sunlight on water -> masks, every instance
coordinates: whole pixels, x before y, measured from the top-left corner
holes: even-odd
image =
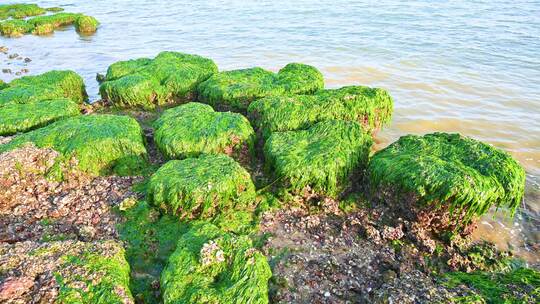
[[[60,6],[94,16],[103,24],[94,36],[80,37],[71,29],[60,31],[49,37],[26,36],[19,39],[0,38],[1,43],[22,56],[33,59],[27,64],[9,59],[0,53],[2,67],[16,71],[26,67],[34,75],[52,69],[72,69],[84,76],[92,99],[99,98],[95,74],[105,72],[108,65],[118,60],[154,55],[165,49],[199,54],[214,59],[221,69],[228,69],[261,66],[275,71],[289,62],[300,61],[317,66],[323,72],[328,88],[356,84],[382,87],[390,91],[395,100],[395,113],[392,125],[377,135],[379,149],[407,133],[423,134],[435,131],[458,132],[485,141],[510,152],[521,162],[528,172],[527,193],[522,213],[513,221],[500,216],[484,218],[477,235],[485,236],[504,247],[510,245],[530,256],[526,249],[539,243],[540,198],[538,182],[540,175],[540,38],[540,1],[456,1],[441,3],[429,1],[391,1],[361,2],[349,0],[319,1],[239,1],[58,1],[36,1],[45,6]],[[10,81],[13,75],[1,74],[1,80]]]

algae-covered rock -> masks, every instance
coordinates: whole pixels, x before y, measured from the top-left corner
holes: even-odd
[[[248,236],[236,236],[223,232],[213,225],[205,223],[200,223],[195,225],[185,234],[179,240],[176,251],[170,256],[168,264],[161,277],[161,287],[164,303],[168,304],[177,303],[235,303],[240,304],[246,303],[261,304],[268,303],[268,281],[271,276],[271,271],[265,256],[254,248]]]
[[[286,188],[294,192],[298,192],[308,187],[318,193],[333,197],[338,195],[340,191],[348,185],[350,177],[355,171],[360,170],[367,164],[370,148],[373,142],[370,135],[363,130],[357,122],[334,120],[328,120],[316,124],[306,130],[279,132],[272,133],[264,147],[264,154],[268,166],[274,169],[274,177],[283,179]]]
[[[221,213],[231,212],[235,210],[244,210],[253,207],[255,200],[255,188],[248,172],[230,157],[222,154],[204,154],[196,158],[190,158],[183,160],[172,160],[163,165],[150,179],[147,192],[147,198],[150,203],[182,218],[211,218]]]
[[[112,303],[124,304],[134,303],[129,288],[129,266],[124,257],[124,250],[121,245],[113,241],[96,242],[88,243],[72,241],[42,243],[28,242],[19,242],[14,244],[0,243],[0,302],[5,303]]]
[[[57,120],[73,116],[80,115],[80,110],[78,104],[69,99],[54,99],[38,102],[34,102],[22,104],[15,103],[0,107],[0,136],[11,135],[20,132],[24,132],[47,125]]]
[[[1,90],[5,88],[9,86],[4,82],[4,81],[0,80],[0,90]]]
[[[188,157],[195,157],[203,153],[225,153],[237,159],[248,156],[253,147],[254,137],[254,131],[247,119],[240,114],[228,112],[215,112],[210,105],[192,102],[165,111],[161,117],[155,123],[155,143],[166,157],[180,159]]]
[[[276,74],[258,67],[246,69],[235,70],[222,72],[214,75],[204,82],[200,84],[198,88],[199,100],[212,105],[216,108],[245,112],[251,102],[257,99],[271,95],[294,94],[310,94],[324,87],[323,75],[315,68],[311,66],[297,63],[290,63],[283,68]]]
[[[146,151],[143,141],[142,131],[136,120],[127,116],[105,115],[87,115],[68,118],[55,122],[45,127],[22,134],[16,137],[8,143],[0,146],[0,152],[11,150],[31,141],[39,148],[51,148],[59,152],[67,158],[75,157],[81,169],[91,174],[107,174],[112,172],[122,175],[132,175],[137,173],[146,162]]]
[[[142,58],[134,60],[122,61],[113,64],[109,67],[104,81],[99,88],[102,98],[108,100],[118,107],[137,107],[147,109],[151,109],[167,103],[191,100],[195,97],[198,84],[217,72],[217,67],[212,60],[196,55],[187,54],[176,52],[163,52],[153,59]]]
[[[72,71],[62,71],[54,70],[35,76],[27,76],[16,79],[9,83],[7,87],[0,91],[0,107],[4,106],[11,103],[26,103],[45,100],[66,98],[78,103],[81,103],[87,99],[84,83],[82,77]]]
[[[97,19],[91,16],[87,16],[83,15],[78,18],[77,19],[74,24],[77,31],[81,33],[92,33],[96,32],[99,25],[99,23]]]
[[[286,131],[304,129],[320,121],[335,119],[357,121],[367,130],[372,131],[380,128],[390,121],[392,115],[393,101],[387,91],[381,89],[358,86],[351,86],[338,89],[323,90],[311,95],[272,96],[260,99],[250,104],[248,111],[248,116],[266,139],[272,132]]]
[[[0,20],[6,19],[8,18],[21,19],[32,16],[40,15],[46,13],[46,9],[42,8],[35,4],[8,4],[4,5],[0,5]]]
[[[1,22],[0,23],[0,34],[7,37],[19,37],[23,36],[23,35],[31,32],[34,28],[34,26],[30,24],[23,20],[13,19],[14,20],[9,20]]]
[[[404,136],[386,148],[376,153],[371,159],[368,170],[368,175],[373,195],[386,200],[393,205],[395,199],[401,202],[395,206],[409,212],[415,208],[441,209],[454,215],[454,220],[464,224],[470,221],[473,217],[482,215],[492,206],[507,207],[514,211],[520,204],[524,193],[525,179],[524,169],[507,153],[482,142],[458,134],[434,133],[422,136],[410,135]]]

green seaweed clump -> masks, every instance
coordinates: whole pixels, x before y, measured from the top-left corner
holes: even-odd
[[[161,278],[161,287],[165,304],[178,303],[234,303],[239,304],[243,303],[262,304],[268,303],[268,281],[271,276],[271,271],[265,256],[254,248],[251,240],[246,236],[236,236],[232,234],[223,232],[214,225],[206,223],[198,223],[180,238],[176,250],[171,256]]]
[[[0,80],[0,90],[1,90],[5,88],[9,86],[4,82],[4,81]]]
[[[197,158],[189,158],[182,160],[173,160],[166,163],[150,178],[147,191],[147,198],[150,203],[164,210],[181,218],[196,219],[194,218],[207,219],[212,218],[220,214],[253,208],[255,201],[255,187],[248,172],[230,157],[222,154],[203,154]]]
[[[524,195],[525,179],[524,169],[507,153],[492,146],[458,134],[434,133],[422,136],[410,135],[404,136],[386,148],[378,152],[372,157],[368,169],[368,175],[371,185],[371,190],[374,196],[393,191],[405,196],[414,194],[420,206],[441,207],[448,207],[451,214],[459,215],[461,224],[468,223],[475,216],[482,216],[491,206],[508,207],[513,212],[520,204]]]
[[[360,170],[367,165],[370,149],[373,143],[371,136],[363,130],[360,124],[356,122],[336,120],[327,120],[316,124],[306,130],[297,131],[275,132],[269,138],[264,147],[264,154],[268,166],[275,169],[275,178],[285,178],[285,187],[294,192],[303,191],[307,186],[317,193],[333,197],[337,196],[341,191],[348,186],[351,175],[356,171]]]
[[[31,32],[34,28],[32,25],[23,20],[14,19],[12,20],[8,20],[0,23],[0,34],[7,37],[11,37],[14,38],[23,36],[23,35]]]
[[[393,102],[388,92],[382,89],[357,86],[351,86],[338,89],[323,90],[311,95],[272,96],[260,99],[250,104],[247,112],[250,119],[266,138],[273,132],[287,131],[305,129],[318,122],[333,119],[356,121],[363,125],[365,130],[373,131],[390,122],[392,116]]]
[[[157,146],[166,157],[180,159],[198,156],[202,153],[222,153],[239,156],[243,153],[252,151],[254,142],[254,131],[247,119],[240,114],[227,112],[215,112],[210,105],[193,102],[166,110],[163,114],[155,123],[155,141]]]
[[[147,153],[143,141],[142,131],[136,120],[127,116],[105,115],[85,115],[62,119],[42,128],[25,133],[18,136],[8,143],[0,146],[0,152],[9,151],[29,142],[33,143],[40,148],[51,148],[59,152],[68,159],[75,157],[81,170],[94,175],[101,175],[111,173],[122,175],[133,175],[143,169],[146,164]]]
[[[68,99],[54,99],[38,102],[19,104],[15,103],[0,107],[0,136],[8,135],[12,135],[19,132],[24,132],[47,125],[55,121],[80,114],[79,105]]]
[[[245,112],[251,102],[259,98],[273,95],[294,94],[309,94],[321,89],[324,87],[323,75],[315,68],[308,65],[297,63],[290,63],[283,68],[276,74],[258,67],[246,69],[227,71],[216,74],[198,86],[199,101],[210,104],[216,108],[241,112]]]
[[[27,17],[40,15],[46,13],[46,9],[44,9],[35,4],[8,4],[4,5],[0,5],[0,20],[11,18],[18,19],[23,19]]]
[[[97,19],[91,16],[89,16],[81,15],[75,22],[75,26],[76,30],[80,33],[92,33],[96,32],[99,25],[99,23]]]
[[[54,70],[35,76],[27,76],[16,79],[9,83],[7,87],[0,91],[0,107],[12,103],[27,103],[44,100],[65,98],[70,99],[77,103],[82,103],[87,99],[87,95],[82,77],[72,71],[64,71]]]
[[[451,288],[461,285],[466,285],[473,289],[474,294],[466,297],[456,302],[463,303],[517,304],[526,303],[540,303],[540,272],[533,269],[520,267],[507,272],[496,273],[484,272],[474,272],[470,273],[460,272],[451,272],[444,275],[445,280],[444,285]]]
[[[153,59],[144,58],[132,60],[116,62],[109,67],[104,81],[99,88],[102,98],[111,102],[117,107],[136,107],[146,109],[150,109],[170,103],[178,102],[195,99],[197,85],[218,71],[216,64],[211,60],[197,55],[186,54],[177,52],[162,52]]]

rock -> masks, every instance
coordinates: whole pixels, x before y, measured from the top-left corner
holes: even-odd
[[[11,74],[12,72],[12,70],[10,69],[2,69],[2,72],[6,74]]]
[[[92,33],[96,32],[99,25],[99,23],[96,18],[89,16],[85,16],[83,15],[78,18],[75,22],[75,27],[78,32],[83,33]]]
[[[30,58],[26,57],[24,59],[25,64],[26,63],[28,63],[32,61]]]
[[[157,146],[166,157],[176,159],[182,159],[188,157],[196,157],[203,153],[224,153],[238,160],[244,158],[249,162],[249,157],[254,145],[255,134],[248,120],[240,114],[227,112],[215,112],[210,105],[198,103],[189,103],[165,111],[159,119],[154,123],[155,131],[154,137]]]
[[[335,120],[329,120],[318,123],[306,130],[281,132],[273,133],[264,145],[264,153],[268,168],[274,168],[273,176],[282,178],[287,189],[297,193],[308,187],[315,192],[331,197],[335,197],[345,188],[349,185],[351,175],[366,166],[371,146],[373,142],[370,135],[365,132],[359,124],[355,122]]]
[[[256,99],[272,95],[285,94],[310,94],[324,87],[323,75],[314,67],[308,65],[297,63],[290,63],[284,67],[276,74],[258,67],[253,68],[221,72],[212,76],[207,80],[200,84],[197,89],[200,101],[210,104],[216,108],[222,110],[230,110],[242,112],[246,111],[250,103]]]
[[[195,89],[198,84],[217,72],[217,67],[212,60],[196,55],[173,52],[162,52],[153,59],[143,58],[132,60],[116,62],[109,67],[104,81],[100,87],[100,93],[103,99],[108,101],[119,107],[151,109],[169,103],[194,99],[196,94]]]
[[[338,89],[324,90],[319,91],[312,95],[273,96],[262,98],[250,104],[248,111],[248,117],[257,129],[262,133],[264,138],[268,138],[272,132],[278,132],[305,129],[320,121],[330,120],[334,119],[356,121],[361,124],[365,130],[373,131],[390,122],[392,116],[393,102],[391,97],[385,90],[358,86],[350,86]]]
[[[491,146],[458,134],[434,133],[423,136],[408,135],[401,137],[398,141],[378,152],[372,157],[367,171],[372,196],[390,203],[407,218],[418,222],[434,231],[452,230],[457,227],[463,231],[474,217],[483,215],[491,206],[506,207],[514,211],[520,204],[524,194],[525,178],[525,171],[509,154]]]
[[[205,223],[200,223],[195,225],[189,231],[180,238],[176,250],[170,257],[168,263],[161,276],[161,286],[164,303],[249,303],[268,303],[268,281],[272,274],[265,256],[253,247],[252,241],[246,236],[237,236],[223,232],[213,225]]]

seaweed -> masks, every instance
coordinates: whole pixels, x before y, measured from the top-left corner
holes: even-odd
[[[197,87],[199,101],[207,103],[219,109],[241,112],[245,112],[251,102],[259,98],[275,95],[292,94],[310,94],[324,87],[323,75],[315,68],[308,65],[296,63],[290,63],[283,68],[277,73],[273,73],[259,67],[221,72],[212,76]]]
[[[337,89],[322,90],[312,95],[305,95],[273,96],[262,98],[251,103],[248,109],[248,116],[252,122],[261,133],[265,139],[273,132],[287,131],[305,129],[316,123],[321,121],[334,119],[356,121],[362,124],[365,130],[373,131],[390,122],[392,116],[393,102],[389,94],[383,89],[355,86],[350,86]]]
[[[81,15],[75,22],[74,24],[76,29],[79,33],[92,33],[96,32],[99,25],[99,23],[97,19],[91,16],[89,16]]]
[[[88,98],[83,80],[79,75],[72,71],[64,71],[54,70],[35,76],[27,76],[16,79],[9,83],[7,87],[0,91],[0,108],[8,104],[17,103],[21,104],[45,100],[66,98],[78,103],[82,103]]]
[[[254,248],[251,240],[246,236],[235,236],[229,233],[225,233],[215,226],[207,223],[197,223],[185,234],[179,239],[176,251],[172,254],[161,278],[161,287],[165,304],[176,303],[268,303],[268,281],[271,276],[271,271],[265,256]]]
[[[182,219],[210,219],[221,214],[254,208],[255,200],[255,188],[248,172],[230,157],[222,154],[203,154],[197,158],[189,158],[182,160],[172,160],[163,165],[149,180],[147,192],[147,199],[149,203],[159,207],[166,212],[173,214]]]
[[[217,67],[212,60],[196,55],[187,54],[176,52],[162,52],[153,59],[144,58],[118,62],[111,65],[108,70],[104,81],[99,88],[102,98],[111,102],[118,107],[134,107],[146,109],[150,109],[170,103],[193,100],[196,93],[196,86],[211,75],[217,72]]]
[[[18,19],[22,19],[27,17],[41,15],[46,13],[46,9],[44,9],[35,4],[8,4],[4,5],[0,5],[0,20],[11,18]]]
[[[237,113],[223,112],[215,112],[210,105],[193,102],[166,110],[158,120],[154,123],[155,132],[154,138],[157,146],[166,157],[180,159],[198,156],[203,153],[211,153],[215,154],[220,153],[231,154],[241,154],[241,150],[252,151],[254,142],[254,131],[249,122],[245,117]]]
[[[488,303],[492,304],[529,303],[538,303],[540,300],[540,272],[530,268],[521,267],[507,272],[498,272],[494,273],[477,271],[472,273],[458,272],[449,272],[443,276],[444,280],[443,284],[449,288],[453,288],[463,284],[473,288],[474,294],[458,301],[460,303]]]
[[[417,203],[421,206],[432,206],[436,208],[443,206],[449,207],[450,214],[463,215],[460,221],[461,225],[471,221],[474,216],[482,216],[491,206],[508,207],[513,213],[520,204],[524,195],[525,179],[525,171],[509,154],[492,146],[473,139],[456,134],[440,133],[434,133],[422,136],[410,135],[404,136],[373,156],[368,167],[368,176],[371,186],[371,193],[375,195],[388,189],[395,189],[399,194],[398,200],[411,193],[417,197]]]
[[[7,37],[19,37],[23,36],[23,35],[31,32],[34,28],[34,26],[30,24],[23,20],[13,19],[14,20],[9,20],[2,22],[0,22],[0,34]]]
[[[370,149],[373,143],[371,136],[362,129],[361,125],[356,122],[333,120],[328,120],[315,124],[306,130],[297,131],[275,132],[269,138],[264,147],[264,153],[268,168],[273,168],[275,177],[279,179],[284,179],[284,187],[293,192],[298,192],[309,186],[315,192],[332,197],[336,196],[350,184],[350,178],[353,173],[362,169],[367,165]]]
[[[0,152],[11,150],[30,142],[41,148],[49,147],[59,152],[68,159],[75,157],[81,170],[94,175],[114,173],[121,175],[133,175],[141,171],[146,165],[147,152],[143,143],[142,131],[136,120],[127,116],[105,115],[85,115],[62,119],[42,128],[25,133],[18,136],[8,143],[0,146]]]
[[[15,103],[9,104],[0,108],[0,136],[11,135],[20,132],[24,132],[44,126],[58,120],[69,117],[79,115],[80,113],[79,105],[68,99],[54,99],[37,102],[21,104]]]
[[[19,37],[25,34],[31,33],[37,35],[44,35],[49,34],[61,27],[70,25],[74,25],[77,31],[81,33],[92,33],[96,31],[100,23],[93,17],[78,13],[70,13],[62,12],[49,15],[39,16],[24,20],[14,19],[5,21],[0,23],[0,34],[9,37]],[[52,11],[58,11],[55,7]]]

